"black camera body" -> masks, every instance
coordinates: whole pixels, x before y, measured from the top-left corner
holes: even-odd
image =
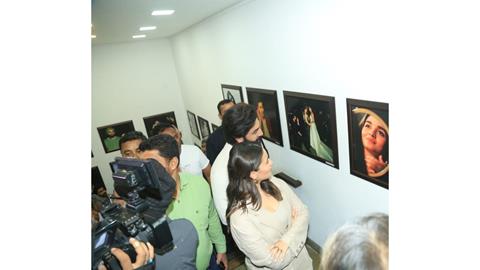
[[[122,250],[129,255],[131,261],[134,262],[136,261],[136,253],[133,246],[128,243],[128,237],[122,234],[117,231],[118,225],[117,221],[113,221],[103,226],[95,232],[93,244],[94,244],[92,258],[92,262],[94,262],[93,269],[96,269],[101,261],[103,261],[106,267],[113,270],[121,269],[120,265],[116,258],[111,254],[110,249],[114,247]]]
[[[127,201],[126,209],[107,200],[104,204],[100,213],[103,219],[96,227],[93,233],[92,250],[92,269],[97,269],[98,265],[102,260],[108,269],[121,269],[117,260],[110,252],[111,247],[115,247],[123,250],[129,255],[132,262],[136,260],[136,253],[133,247],[129,244],[128,239],[132,237],[144,242],[150,242],[154,248],[156,253],[161,255],[173,249],[173,241],[165,213],[175,189],[175,182],[160,164],[154,160],[140,160],[117,157],[114,164],[115,173],[113,175],[115,189],[122,199]]]

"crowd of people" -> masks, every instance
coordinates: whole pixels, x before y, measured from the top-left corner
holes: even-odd
[[[297,269],[306,270],[316,268],[305,246],[309,227],[309,210],[288,184],[272,175],[272,161],[262,139],[265,121],[261,121],[256,107],[243,103],[235,104],[230,100],[222,100],[217,107],[222,125],[211,134],[206,142],[205,153],[195,146],[182,143],[182,133],[175,125],[160,122],[151,132],[152,136],[147,138],[139,131],[126,133],[119,140],[120,154],[125,157],[158,162],[175,182],[175,190],[166,211],[175,249],[162,255],[154,254],[152,245],[132,238],[130,242],[137,254],[137,260],[133,261],[122,250],[112,249],[111,254],[117,258],[122,269],[142,269],[153,262],[156,269],[230,269],[229,259],[240,254],[244,257],[247,269]],[[375,214],[363,218],[357,222],[342,227],[330,237],[325,244],[322,256],[321,269],[388,269],[388,215]],[[98,197],[92,197],[92,224],[100,221]],[[125,208],[125,200],[113,191],[114,202]],[[306,121],[312,122],[313,115],[305,111]],[[104,265],[100,265],[98,269],[104,269]]]

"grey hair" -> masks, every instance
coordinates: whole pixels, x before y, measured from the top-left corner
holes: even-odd
[[[360,219],[353,223],[347,224],[341,227],[327,239],[322,256],[321,269],[326,270],[388,270],[388,215],[381,213],[375,213]]]

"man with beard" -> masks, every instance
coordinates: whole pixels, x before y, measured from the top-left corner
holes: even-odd
[[[112,127],[108,127],[106,130],[107,137],[104,139],[104,143],[107,150],[107,152],[109,152],[114,151],[119,149],[119,143],[120,137],[116,135],[115,129]]]

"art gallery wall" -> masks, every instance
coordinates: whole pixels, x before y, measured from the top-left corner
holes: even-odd
[[[309,237],[321,245],[333,230],[348,220],[376,211],[389,213],[389,191],[350,174],[349,169],[348,136],[346,108],[346,98],[364,99],[395,104],[388,96],[397,86],[390,81],[388,51],[385,36],[387,26],[379,22],[390,18],[389,9],[378,1],[323,1],[311,0],[293,1],[264,0],[260,1],[246,1],[198,24],[175,36],[171,40],[182,94],[186,107],[211,121],[219,122],[215,106],[222,97],[220,83],[242,86],[246,98],[245,87],[253,87],[277,90],[284,147],[266,141],[274,166],[274,172],[282,171],[304,183],[295,191],[310,209],[310,224]],[[336,103],[339,157],[339,170],[290,150],[284,109],[283,90],[334,96]]]
[[[109,193],[113,191],[113,181],[111,177],[111,170],[109,164],[116,156],[120,156],[120,150],[106,154],[102,146],[97,127],[129,120],[133,121],[135,129],[147,134],[143,120],[143,117],[171,111],[175,112],[176,119],[180,129],[185,130],[183,139],[187,143],[192,142],[185,109],[181,94],[169,41],[165,39],[154,40],[154,41],[92,46],[92,122],[91,133],[93,153],[92,166],[98,166]]]

